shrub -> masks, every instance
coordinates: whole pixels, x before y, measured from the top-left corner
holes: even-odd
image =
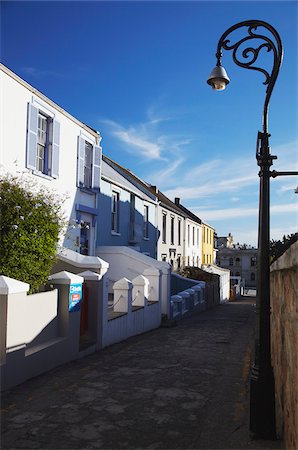
[[[34,182],[31,178],[24,175],[18,176],[6,175],[0,176],[0,273],[30,284],[30,293],[36,292],[46,282],[56,255],[59,235],[64,226],[64,220],[62,212],[63,200],[52,192]]]

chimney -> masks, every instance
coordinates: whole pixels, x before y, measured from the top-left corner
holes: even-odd
[[[175,201],[175,203],[178,207],[180,204],[180,198],[177,198],[176,196]]]
[[[151,188],[156,195],[158,193],[158,189],[157,186],[153,185],[150,185]]]

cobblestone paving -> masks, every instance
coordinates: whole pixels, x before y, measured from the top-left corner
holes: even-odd
[[[68,364],[20,385],[2,396],[2,449],[237,449],[281,449],[281,442],[250,441],[248,429],[248,386],[249,369],[251,364],[255,314],[253,305],[255,298],[244,298],[240,301],[224,305],[184,320],[170,328],[163,328],[138,336],[94,354]]]

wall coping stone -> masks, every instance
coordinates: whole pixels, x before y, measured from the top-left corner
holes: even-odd
[[[0,277],[0,293],[1,295],[5,295],[24,292],[28,292],[30,288],[30,284],[2,275]]]
[[[62,271],[55,274],[49,275],[48,280],[53,282],[55,284],[63,284],[67,285],[81,283],[81,284],[84,282],[84,278],[81,276],[65,271]]]
[[[121,279],[114,283],[113,288],[116,289],[122,289],[127,290],[132,289],[132,282],[126,278],[125,277]]]
[[[281,270],[293,269],[294,267],[298,268],[298,241],[297,241],[289,247],[284,254],[281,255],[270,267],[270,272]]]
[[[98,281],[102,279],[102,275],[95,272],[93,272],[88,270],[83,272],[76,274],[84,278],[84,280],[93,281]]]
[[[146,277],[142,275],[139,275],[133,279],[132,282],[134,286],[147,286],[149,285],[149,281]]]
[[[65,248],[57,255],[60,260],[73,265],[80,268],[105,269],[109,269],[109,263],[97,256],[93,256],[83,255],[74,251],[70,249]]]

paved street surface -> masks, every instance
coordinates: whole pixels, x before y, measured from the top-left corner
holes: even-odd
[[[248,427],[249,384],[248,379],[252,356],[255,313],[253,297],[243,297],[240,301],[223,305],[179,322],[177,326],[159,329],[133,338],[92,355],[63,366],[27,382],[2,396],[2,449],[8,449],[283,449],[280,441],[250,441]]]

